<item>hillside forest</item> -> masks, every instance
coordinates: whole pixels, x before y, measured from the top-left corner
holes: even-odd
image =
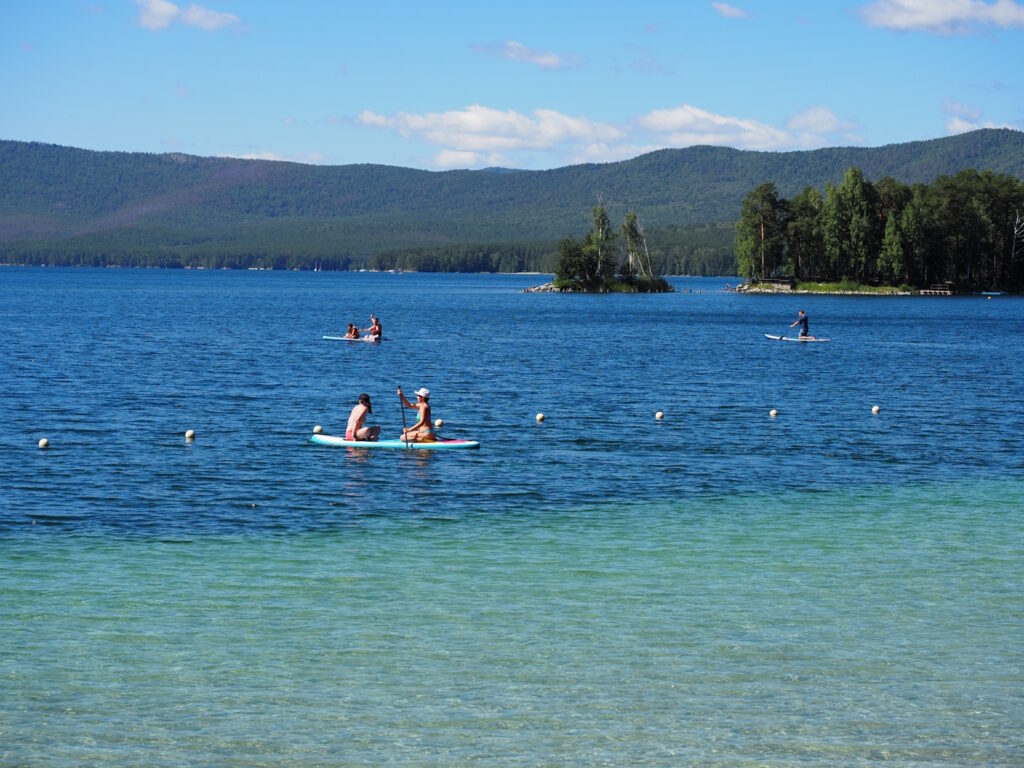
[[[933,281],[954,273],[967,284],[1019,284],[1019,269],[1007,261],[1005,219],[1009,209],[986,198],[988,191],[952,196],[948,210],[936,211],[932,193],[914,203],[918,226],[942,228],[916,234],[903,215],[920,184],[942,188],[971,168],[981,180],[1024,179],[1024,131],[984,129],[954,136],[878,147],[836,147],[797,152],[758,152],[706,146],[658,150],[627,160],[542,170],[501,169],[431,171],[366,164],[327,166],[221,157],[96,151],[39,143],[0,140],[0,264],[351,270],[555,272],[563,239],[584,237],[592,223],[588,212],[597,200],[607,200],[607,214],[614,223],[635,210],[646,234],[647,256],[654,274],[733,275],[741,268],[756,275],[786,272],[793,259],[793,274],[856,274],[867,280]],[[870,203],[879,196],[873,219],[862,225],[851,213],[849,233],[866,241],[851,253],[835,252],[846,225],[813,221],[799,210],[802,205],[826,204],[830,185],[846,191],[849,168],[861,169],[862,177],[884,179],[861,190]],[[764,270],[760,265],[761,243],[756,247],[757,267],[751,272],[749,242],[738,250],[736,220],[744,214],[744,196],[769,180],[775,187],[759,202],[766,215]],[[880,253],[890,210],[895,211],[904,267],[893,270],[891,247],[886,262],[860,252]],[[970,232],[950,237],[946,230],[960,220],[965,210]],[[896,189],[895,210],[888,196]]]

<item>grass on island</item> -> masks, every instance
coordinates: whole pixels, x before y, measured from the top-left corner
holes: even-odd
[[[894,294],[911,293],[915,292],[911,286],[904,284],[898,286],[884,285],[875,286],[862,284],[851,280],[844,280],[839,282],[798,282],[794,290],[813,293],[845,293],[878,294],[885,295]]]
[[[630,280],[607,280],[595,285],[584,285],[575,280],[563,280],[555,279],[552,284],[557,291],[566,292],[613,293],[653,293],[674,292],[674,288],[662,277],[636,277]]]

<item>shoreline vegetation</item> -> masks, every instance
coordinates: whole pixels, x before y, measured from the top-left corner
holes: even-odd
[[[837,283],[822,283],[804,282],[794,284],[773,282],[759,283],[742,283],[730,290],[738,293],[774,295],[862,295],[885,296],[903,296],[920,295],[920,291],[907,286],[867,285],[845,281]]]
[[[773,182],[764,183],[747,193],[736,228],[735,245],[739,276],[759,285],[745,290],[756,292],[914,293],[936,295],[988,292],[1020,292],[1024,285],[1024,182],[1008,175],[970,169],[951,176],[940,176],[931,184],[906,185],[888,176],[872,184],[859,169],[851,166],[838,186],[827,183],[824,194],[810,186],[791,199],[780,197]]]

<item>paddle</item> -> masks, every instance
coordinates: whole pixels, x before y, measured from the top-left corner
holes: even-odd
[[[405,403],[401,393],[399,393],[400,406],[401,410],[403,426],[403,439],[407,448],[409,448],[409,440],[407,430],[405,412]]]

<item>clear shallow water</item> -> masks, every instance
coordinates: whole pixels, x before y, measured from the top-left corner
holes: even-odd
[[[720,293],[725,280],[676,280],[697,293],[636,297],[523,295],[532,277],[37,270],[0,270],[0,314],[5,328],[0,365],[0,596],[0,763],[39,764],[861,765],[888,759],[903,765],[1018,765],[1024,760],[1022,459],[1024,303],[1017,299],[760,298]],[[332,450],[307,443],[313,423],[338,433],[358,392],[369,391],[386,434],[401,428],[394,387],[428,386],[448,434],[481,439],[480,452],[426,455]],[[829,345],[771,344],[761,334],[783,330],[800,305]],[[320,340],[377,312],[391,341],[378,346]]]

